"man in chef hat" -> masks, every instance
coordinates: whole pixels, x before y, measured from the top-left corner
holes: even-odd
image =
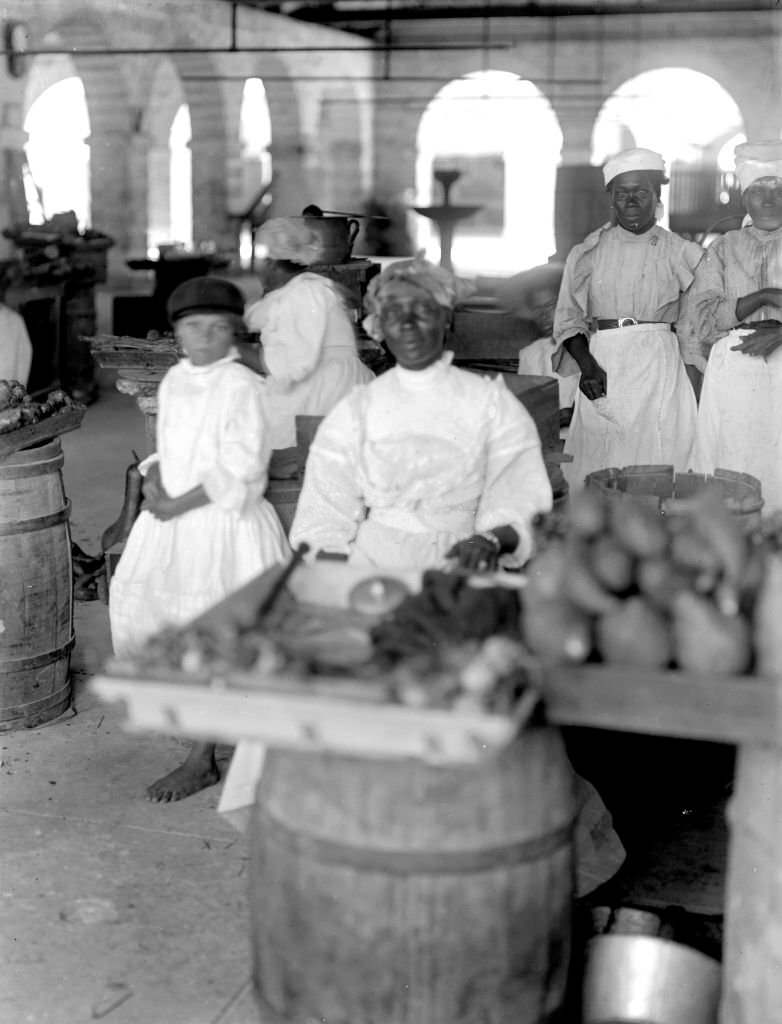
[[[604,182],[611,202],[612,220],[594,232],[572,250],[567,259],[554,320],[554,345],[570,354],[582,373],[565,450],[574,460],[565,470],[572,490],[582,487],[587,474],[607,467],[640,464],[673,464],[678,471],[688,467],[695,430],[696,402],[675,333],[683,294],[693,281],[693,273],[703,254],[702,248],[657,225],[661,210],[661,188],[667,181],[664,159],[655,151],[633,147],[609,159],[604,166]]]
[[[688,306],[689,329],[700,345],[701,367],[705,370],[698,422],[693,466],[709,474],[717,467],[748,473],[760,479],[766,510],[782,509],[782,403],[778,400],[782,390],[782,158],[782,142],[773,140],[741,144],[735,149],[736,172],[747,217],[742,228],[727,232],[713,242],[697,272]]]

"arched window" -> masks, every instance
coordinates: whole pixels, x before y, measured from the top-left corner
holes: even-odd
[[[242,267],[252,266],[252,251],[253,225],[259,223],[271,200],[268,190],[272,177],[271,136],[271,119],[265,89],[261,78],[249,78],[244,82],[239,124],[241,172],[240,194],[237,206],[248,218],[240,225],[239,252]]]
[[[444,86],[422,116],[418,132],[417,205],[439,205],[442,199],[432,175],[434,170],[450,168],[461,171],[450,198],[454,205],[480,205],[478,213],[457,222],[451,255],[456,269],[464,273],[507,274],[544,262],[555,252],[554,209],[556,170],[561,157],[562,133],[550,104],[534,84],[508,72],[488,71],[468,75]],[[440,254],[438,234],[432,221],[419,216],[415,225],[418,247],[425,248],[430,259],[437,261]]]
[[[89,135],[90,125],[84,88],[80,77],[68,77],[47,88],[31,105],[23,126],[28,135],[25,151],[29,171],[25,183],[30,222],[39,224],[56,213],[74,210],[81,230],[90,225]]]
[[[742,119],[738,106],[726,90],[710,76],[688,68],[670,67],[645,72],[625,82],[605,103],[595,123],[592,140],[592,162],[599,166],[609,156],[628,145],[650,148],[663,154],[672,184],[662,193],[666,211],[661,223],[692,237],[698,237],[729,210],[733,197],[726,189],[724,160],[729,159],[732,170],[732,149],[726,153],[726,139],[733,146],[742,139]]]
[[[192,247],[193,239],[192,163],[192,156],[190,147],[191,137],[191,123],[188,105],[183,104],[177,111],[171,126],[169,139],[170,161],[170,240],[187,248]]]

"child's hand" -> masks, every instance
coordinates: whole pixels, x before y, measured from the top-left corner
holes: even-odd
[[[145,508],[157,519],[164,522],[173,519],[179,515],[180,511],[176,500],[163,493],[155,499],[145,504]]]

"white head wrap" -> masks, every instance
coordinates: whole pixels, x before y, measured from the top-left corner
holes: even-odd
[[[771,177],[782,178],[782,141],[773,140],[754,143],[745,143],[738,145],[735,149],[735,168],[741,191],[745,191],[752,183],[763,177]]]
[[[642,148],[632,148],[623,151],[608,159],[603,168],[604,183],[606,187],[617,175],[632,171],[651,171],[660,172],[665,176],[665,162],[661,155],[651,150]]]
[[[318,233],[308,226],[305,218],[295,218],[279,217],[265,221],[256,234],[256,244],[265,248],[265,255],[272,259],[286,260],[305,266],[309,266],[320,261],[322,250],[321,238]]]

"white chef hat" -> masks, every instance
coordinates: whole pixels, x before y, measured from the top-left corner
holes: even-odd
[[[603,168],[604,183],[607,187],[617,175],[632,171],[648,171],[659,172],[665,177],[665,163],[663,157],[657,152],[643,148],[631,148],[622,151],[606,161]]]
[[[752,183],[763,177],[771,177],[782,178],[782,141],[774,140],[751,143],[744,143],[735,147],[735,170],[742,192],[746,190]]]

